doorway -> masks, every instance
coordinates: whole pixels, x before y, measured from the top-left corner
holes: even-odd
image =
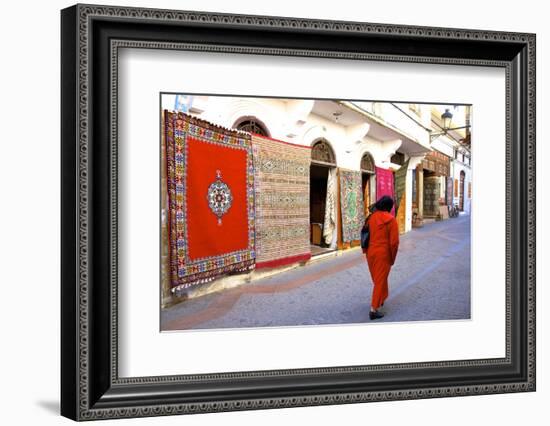
[[[362,172],[362,192],[363,196],[364,206],[365,218],[369,213],[369,207],[374,201],[373,199],[371,202],[371,193],[374,183],[370,173],[366,173]]]
[[[310,241],[312,246],[323,247],[327,247],[323,238],[323,231],[325,218],[328,177],[329,167],[312,164],[310,168]]]
[[[439,212],[439,200],[441,191],[440,182],[440,177],[435,173],[424,169],[424,177],[423,181],[424,185],[423,192],[423,212],[424,218],[434,219],[438,216]]]
[[[313,143],[312,152],[312,160],[310,168],[310,240],[312,256],[331,251],[335,244],[334,231],[336,228],[337,217],[333,217],[334,223],[330,221],[326,222],[325,217],[328,202],[334,210],[336,206],[336,174],[335,176],[336,162],[334,152],[328,141],[321,139]],[[329,179],[332,186],[330,196],[327,202],[327,192],[329,184]],[[329,235],[329,242],[323,237],[326,231]],[[332,234],[329,229],[325,230],[329,225],[333,230]]]
[[[375,163],[373,156],[369,152],[365,152],[361,157],[360,168],[362,175],[362,189],[364,205],[364,209],[365,217],[367,217],[369,213],[369,206],[376,201]]]
[[[459,209],[460,211],[464,211],[464,200],[465,180],[465,173],[463,170],[460,172],[459,201]]]

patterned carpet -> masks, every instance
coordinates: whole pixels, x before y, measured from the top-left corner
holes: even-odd
[[[348,242],[355,241],[360,239],[360,232],[365,220],[362,189],[361,172],[339,169],[340,183],[340,197],[342,217],[342,236],[343,242]]]
[[[309,172],[311,152],[309,146],[302,146],[253,135],[252,140],[255,175],[256,231],[256,268],[279,266],[299,261],[306,260],[311,257],[309,238]]]
[[[255,217],[253,159],[250,134],[228,130],[182,113],[164,112],[164,137],[166,149],[169,213],[170,274],[172,289],[177,290],[214,279],[229,272],[244,271],[254,268],[255,260]]]

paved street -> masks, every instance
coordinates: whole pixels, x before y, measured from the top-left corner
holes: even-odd
[[[470,215],[459,217],[429,224],[402,235],[398,256],[389,278],[389,297],[382,309],[385,314],[383,319],[370,321],[368,316],[372,284],[365,257],[359,249],[351,250],[333,258],[323,260],[233,289],[189,300],[161,312],[162,330],[229,328],[351,323],[470,319]]]

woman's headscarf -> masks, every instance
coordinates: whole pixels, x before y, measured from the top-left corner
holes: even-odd
[[[373,212],[377,210],[379,210],[387,212],[391,212],[392,208],[393,208],[394,202],[392,198],[390,196],[384,195],[374,204],[374,209],[372,210]]]

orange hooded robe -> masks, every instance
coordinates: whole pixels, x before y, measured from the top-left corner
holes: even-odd
[[[366,256],[372,280],[374,285],[371,304],[374,309],[378,309],[388,297],[388,278],[391,267],[395,261],[399,244],[399,233],[397,221],[390,213],[383,211],[375,211],[368,219],[370,234],[368,249],[362,249]]]

